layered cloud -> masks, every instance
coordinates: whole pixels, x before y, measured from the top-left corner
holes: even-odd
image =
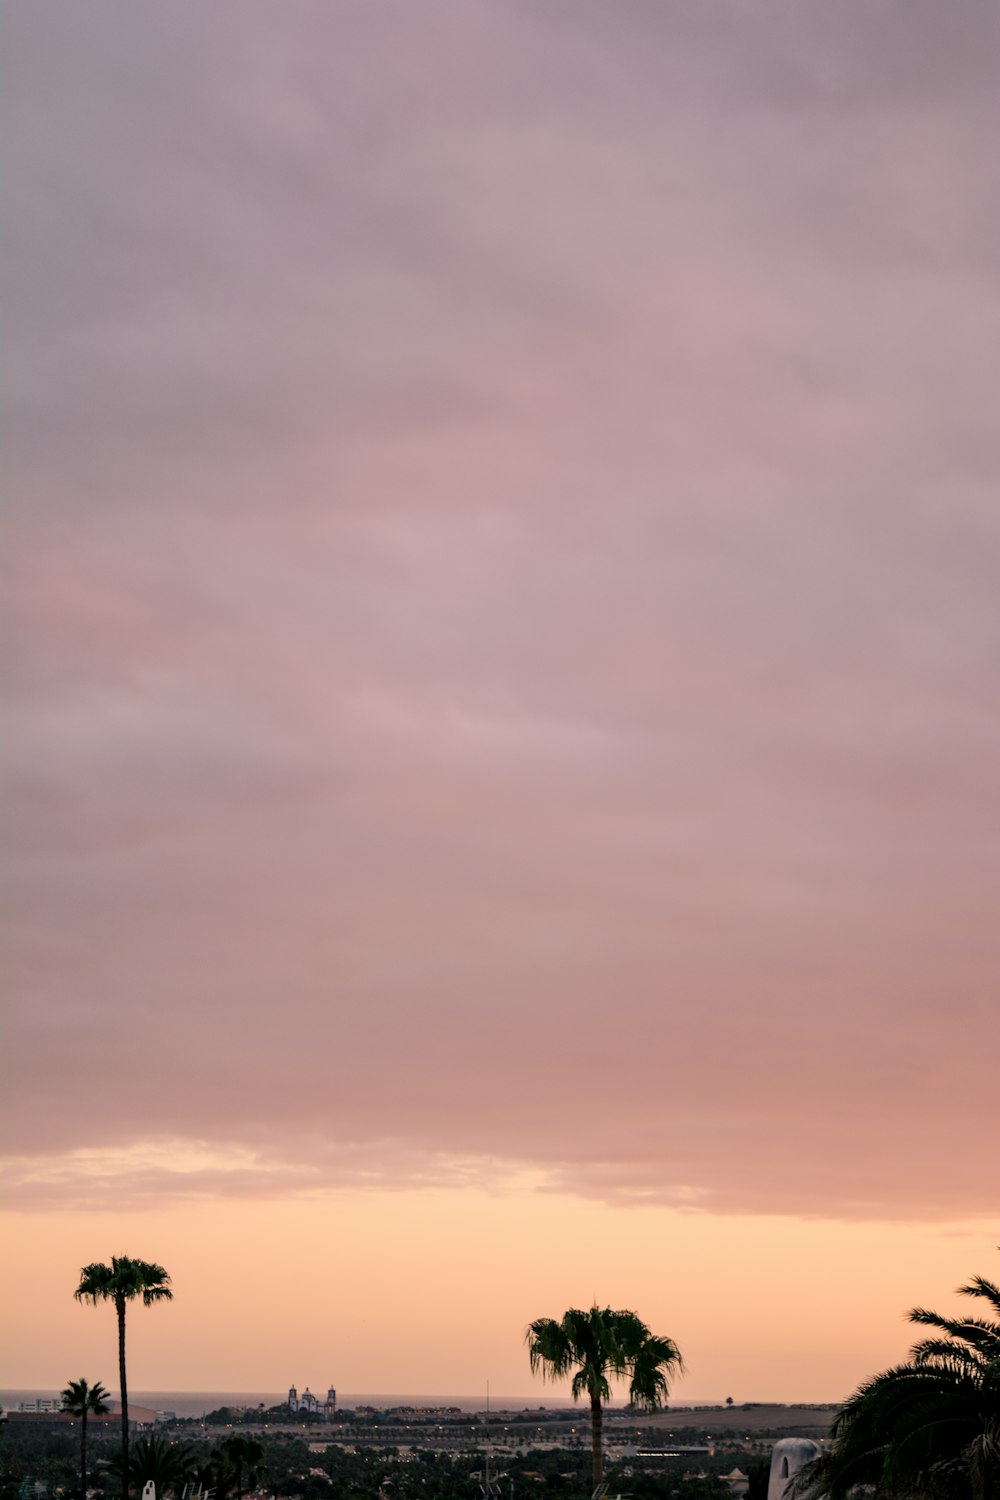
[[[166,1195],[315,1193],[344,1183],[487,1182],[705,1209],[941,1219],[989,1212],[996,1203],[994,1054],[1000,799],[997,445],[990,374],[1000,333],[999,212],[987,144],[996,132],[997,22],[976,7],[798,6],[751,25],[741,7],[341,6],[292,8],[24,9],[10,19],[9,525],[10,1175],[18,1203],[141,1201]]]

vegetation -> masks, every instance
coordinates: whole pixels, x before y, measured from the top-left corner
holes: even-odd
[[[406,1455],[393,1448],[353,1448],[334,1443],[324,1452],[310,1451],[309,1438],[286,1435],[262,1438],[268,1493],[289,1500],[477,1500],[485,1476],[486,1454],[482,1448],[459,1454],[416,1448]],[[76,1491],[78,1457],[75,1435],[54,1425],[12,1426],[0,1438],[0,1500],[21,1500]],[[175,1433],[140,1437],[129,1453],[132,1486],[153,1477],[159,1496],[178,1497],[186,1480],[215,1490],[215,1500],[236,1500],[235,1479],[223,1443],[210,1447],[206,1440],[187,1442]],[[656,1459],[648,1464],[631,1458],[608,1464],[612,1495],[621,1491],[630,1500],[727,1500],[729,1490],[722,1477],[735,1466],[732,1453]],[[514,1500],[578,1500],[590,1492],[590,1454],[585,1450],[523,1448],[490,1457],[491,1479],[498,1483],[503,1500],[513,1494]],[[110,1440],[94,1436],[96,1486],[107,1475],[109,1495],[117,1490],[120,1455],[107,1464],[95,1459]]]
[[[747,1469],[748,1486],[744,1500],[767,1500],[770,1478],[770,1459],[751,1463]]]
[[[19,1500],[23,1495],[62,1489],[67,1494],[75,1494],[79,1480],[79,1446],[76,1434],[69,1425],[43,1424],[37,1426],[12,1422],[0,1427],[0,1500]],[[104,1448],[106,1443],[91,1435],[90,1452]]]
[[[259,1441],[241,1434],[234,1434],[223,1441],[221,1448],[225,1459],[232,1471],[235,1482],[237,1500],[243,1500],[244,1484],[255,1485],[259,1480],[263,1471],[264,1449]]]
[[[197,1476],[199,1454],[191,1443],[172,1441],[155,1433],[150,1436],[139,1437],[128,1454],[128,1479],[139,1493],[150,1480],[155,1484],[157,1500],[162,1500],[163,1496],[180,1494],[187,1483]],[[109,1466],[110,1471],[120,1476],[122,1460],[120,1454]]]
[[[109,1393],[101,1383],[97,1382],[92,1386],[83,1378],[77,1381],[71,1381],[61,1393],[63,1411],[79,1419],[81,1424],[80,1457],[80,1500],[86,1500],[87,1490],[87,1429],[89,1415],[105,1415],[109,1409],[108,1403]]]
[[[683,1370],[681,1353],[671,1339],[655,1336],[634,1312],[594,1306],[587,1310],[570,1308],[559,1321],[545,1317],[530,1323],[526,1336],[532,1373],[541,1373],[544,1379],[560,1380],[572,1374],[571,1393],[575,1400],[585,1393],[590,1399],[592,1431],[592,1480],[594,1491],[603,1481],[602,1427],[604,1402],[611,1397],[610,1379],[628,1379],[630,1405],[650,1412],[662,1408],[669,1394],[668,1375]]]
[[[833,1451],[817,1463],[805,1492],[837,1499],[848,1496],[856,1486],[872,1486],[876,1495],[911,1500],[1000,1500],[1000,1288],[978,1275],[958,1292],[987,1304],[991,1317],[947,1318],[919,1307],[910,1311],[909,1320],[935,1332],[912,1347],[909,1360],[878,1375],[862,1385],[835,1419]]]
[[[121,1475],[123,1500],[129,1500],[129,1445],[125,1330],[127,1302],[140,1298],[146,1307],[158,1301],[171,1299],[170,1279],[164,1268],[156,1264],[123,1256],[112,1258],[111,1264],[93,1263],[81,1268],[79,1284],[74,1294],[77,1300],[89,1302],[96,1306],[101,1301],[112,1301],[117,1313],[121,1414]]]

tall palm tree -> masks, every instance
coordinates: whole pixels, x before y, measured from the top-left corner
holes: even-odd
[[[587,1310],[571,1308],[558,1320],[543,1318],[530,1323],[525,1336],[532,1372],[555,1382],[572,1374],[571,1393],[575,1400],[586,1393],[591,1403],[593,1488],[596,1492],[603,1479],[602,1427],[604,1403],[611,1397],[611,1379],[629,1379],[629,1399],[633,1405],[652,1412],[662,1407],[669,1393],[668,1377],[683,1370],[683,1359],[674,1341],[668,1338],[655,1336],[634,1312],[594,1306]]]
[[[81,1475],[80,1494],[81,1500],[86,1500],[87,1488],[87,1424],[89,1415],[101,1415],[107,1413],[109,1393],[99,1380],[92,1385],[82,1378],[78,1381],[71,1381],[61,1393],[63,1411],[79,1419],[81,1424],[81,1454],[80,1467]]]
[[[163,1267],[126,1256],[112,1257],[110,1266],[102,1263],[93,1263],[81,1268],[79,1284],[74,1294],[77,1300],[91,1302],[94,1306],[103,1301],[114,1302],[117,1316],[121,1411],[121,1471],[123,1500],[128,1500],[129,1486],[128,1452],[129,1442],[125,1346],[126,1308],[128,1302],[140,1298],[146,1307],[158,1301],[171,1299],[170,1279]]]
[[[817,1463],[810,1490],[807,1476],[805,1491],[839,1500],[859,1484],[875,1485],[878,1496],[905,1496],[910,1500],[943,1496],[950,1500],[1000,1500],[1000,1288],[978,1275],[958,1292],[985,1302],[995,1317],[946,1318],[920,1307],[909,1312],[909,1321],[936,1331],[913,1346],[908,1361],[879,1374],[861,1385],[834,1420],[832,1451]]]

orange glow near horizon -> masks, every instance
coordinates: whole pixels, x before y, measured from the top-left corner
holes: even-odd
[[[174,1278],[175,1302],[129,1315],[130,1380],[136,1389],[279,1391],[292,1382],[358,1392],[472,1394],[484,1389],[546,1401],[552,1390],[531,1379],[521,1341],[528,1320],[598,1299],[638,1310],[650,1326],[677,1339],[689,1369],[673,1393],[677,1399],[840,1400],[865,1376],[899,1358],[912,1340],[902,1314],[917,1302],[948,1309],[954,1288],[976,1269],[990,1275],[993,1237],[983,1226],[886,1225],[746,1216],[720,1217],[655,1208],[609,1209],[589,1201],[540,1194],[434,1190],[392,1193],[358,1192],[271,1203],[190,1204],[165,1213],[49,1214],[8,1219],[3,1282],[16,1292],[7,1310],[3,1387],[58,1387],[81,1372],[115,1385],[114,1318],[71,1300],[80,1264],[124,1251],[162,1262]]]

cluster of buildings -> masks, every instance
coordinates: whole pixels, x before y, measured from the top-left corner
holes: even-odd
[[[321,1400],[306,1387],[300,1396],[294,1384],[288,1391],[288,1408],[291,1413],[306,1413],[330,1421],[336,1412],[336,1392],[335,1387],[329,1386],[325,1400]]]
[[[57,1425],[74,1424],[78,1419],[65,1411],[60,1397],[43,1397],[35,1400],[21,1401],[15,1409],[8,1410],[4,1419],[17,1423],[33,1424],[40,1430],[53,1430]],[[160,1422],[172,1422],[176,1420],[176,1413],[167,1411],[157,1411],[132,1403],[129,1409],[129,1427],[131,1431]],[[108,1400],[107,1413],[100,1415],[90,1414],[88,1421],[96,1429],[117,1427],[120,1419],[120,1403],[116,1400]]]
[[[408,1405],[404,1405],[387,1409],[386,1415],[391,1416],[420,1417],[463,1416],[462,1408],[456,1406],[438,1407],[416,1407]]]

